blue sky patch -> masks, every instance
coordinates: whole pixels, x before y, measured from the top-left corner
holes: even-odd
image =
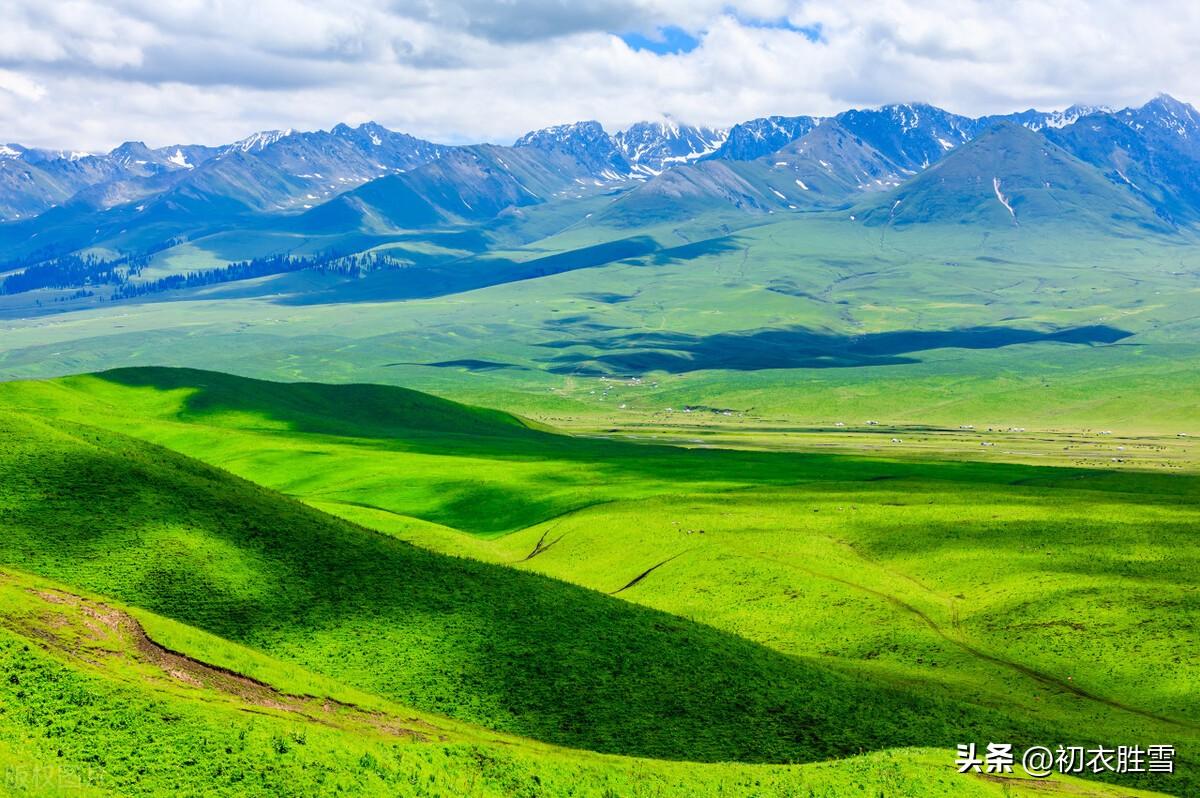
[[[646,50],[661,55],[684,53],[690,52],[699,46],[699,40],[682,29],[676,26],[667,26],[658,29],[652,36],[647,36],[640,33],[617,34],[629,47],[636,51]]]
[[[773,20],[739,19],[740,23],[748,27],[764,28],[785,30],[801,34],[811,42],[816,43],[823,41],[823,31],[820,23],[816,23],[810,26],[795,26],[785,17]]]

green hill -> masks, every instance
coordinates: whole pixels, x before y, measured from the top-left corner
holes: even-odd
[[[810,762],[899,747],[951,747],[964,740],[1058,741],[1175,740],[1182,749],[1177,779],[1123,783],[1187,793],[1195,732],[1192,705],[1178,699],[1194,671],[1186,662],[1164,671],[1165,652],[1196,609],[1187,592],[1195,478],[1075,469],[688,449],[572,438],[525,426],[513,418],[386,387],[271,384],[191,370],[124,370],[101,376],[0,386],[5,415],[0,438],[0,570],[18,569],[182,623],[375,699],[546,742],[610,753],[703,761]],[[1080,628],[1071,620],[1095,594],[1113,603],[1094,625]],[[139,439],[169,446],[302,499],[311,507]]]
[[[429,552],[351,525],[167,451],[97,429],[6,415],[0,464],[0,514],[7,532],[0,548],[0,567],[18,568],[158,613],[399,703],[559,744],[607,752],[704,761],[812,761],[900,745],[952,745],[958,736],[1030,734],[998,713],[946,704],[897,687],[853,681],[816,663],[782,655],[717,630],[549,579]]]

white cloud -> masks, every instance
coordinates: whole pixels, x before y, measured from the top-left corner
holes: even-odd
[[[970,115],[1077,103],[1131,104],[1164,90],[1186,100],[1200,98],[1200,3],[1165,0],[1129,13],[1127,3],[1106,0],[994,3],[987,0],[889,0],[875,3],[690,0],[347,0],[334,4],[305,0],[230,3],[217,0],[67,0],[8,0],[0,42],[0,112],[8,125],[0,139],[50,147],[104,149],[132,137],[153,144],[229,141],[261,128],[313,128],[374,119],[390,127],[442,141],[510,140],[529,127],[593,117],[612,127],[668,113],[686,121],[723,125],[765,114],[830,113],[851,106],[921,99]],[[689,53],[663,56],[630,50],[613,32],[647,32],[672,24],[686,29],[701,43]],[[772,23],[786,18],[792,27],[820,27],[820,42]]]

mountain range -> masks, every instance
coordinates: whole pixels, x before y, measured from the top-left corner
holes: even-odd
[[[617,231],[715,214],[732,227],[771,214],[834,212],[859,224],[901,227],[936,223],[1022,229],[1054,223],[1103,232],[1148,230],[1170,235],[1200,221],[1200,112],[1164,94],[1139,107],[1119,110],[1088,106],[971,118],[919,103],[846,111],[831,117],[775,116],[750,120],[724,130],[685,125],[668,118],[611,133],[592,120],[534,130],[510,145],[440,145],[369,123],[310,132],[266,131],[224,146],[176,145],[156,148],[130,141],[105,154],[51,151],[0,144],[0,275],[42,267],[54,272],[64,258],[83,258],[112,272],[191,242],[206,241],[199,269],[270,255],[360,252],[386,241],[471,230],[483,251],[501,242],[524,243],[572,227],[610,228]],[[19,283],[62,289],[89,282],[61,277]]]

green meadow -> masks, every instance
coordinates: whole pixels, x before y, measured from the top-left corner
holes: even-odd
[[[0,385],[5,420],[0,458],[0,552],[15,662],[43,674],[0,718],[23,743],[13,753],[70,774],[101,773],[94,786],[130,793],[233,784],[249,795],[291,784],[295,794],[396,789],[402,794],[655,795],[1022,795],[1021,784],[954,773],[954,746],[962,742],[1061,745],[1174,744],[1178,751],[1174,775],[1101,775],[1085,784],[1057,777],[1029,789],[1087,795],[1193,792],[1199,739],[1195,529],[1199,480],[1187,440],[1174,437],[924,430],[932,445],[895,428],[791,429],[788,446],[746,419],[709,412],[711,440],[689,438],[705,421],[568,435],[549,425],[389,386],[274,383],[181,369],[125,369],[88,376]],[[161,647],[255,679],[277,693],[264,716],[197,677],[181,678],[85,619],[56,620],[27,588],[45,583],[80,600],[125,608]],[[97,763],[53,734],[58,679],[78,690],[86,718],[60,720],[113,736],[112,761]],[[190,761],[153,760],[144,734]],[[130,720],[128,691],[156,707]],[[229,735],[252,722],[238,746]],[[156,712],[182,720],[151,724]]]
[[[409,234],[367,242],[412,263],[352,279],[304,271],[109,303],[93,297],[51,308],[30,294],[0,298],[0,786],[17,795],[733,796],[1190,796],[1200,791],[1200,603],[1195,535],[1200,526],[1200,370],[1196,369],[1200,262],[1191,234],[1079,236],[1055,229],[930,225],[900,229],[851,223],[857,209],[748,217],[714,212],[687,219],[572,225],[570,215],[604,208],[599,194],[568,211],[545,208],[488,228],[489,252],[464,237]],[[955,773],[956,744],[1176,746],[1175,773],[1047,779]],[[156,254],[146,279],[197,268],[232,252],[272,252],[280,243],[251,230],[198,237]]]

